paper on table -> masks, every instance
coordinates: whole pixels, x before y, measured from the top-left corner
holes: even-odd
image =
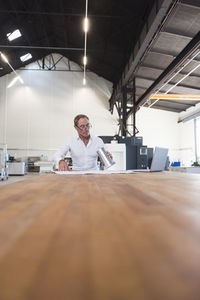
[[[135,172],[132,170],[118,170],[120,171],[112,170],[85,170],[81,171],[81,170],[79,171],[54,171],[54,173],[61,175],[75,175],[92,174],[104,175],[107,174],[131,174]]]

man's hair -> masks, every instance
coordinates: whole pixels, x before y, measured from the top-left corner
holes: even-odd
[[[79,119],[83,118],[87,118],[89,120],[88,116],[87,116],[83,114],[81,114],[77,115],[74,119],[74,125],[77,126],[78,124]]]

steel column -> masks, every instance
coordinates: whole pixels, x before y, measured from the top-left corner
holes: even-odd
[[[133,109],[134,107],[133,114],[133,136],[137,135],[136,134],[136,98],[135,93],[136,95],[135,82],[135,76],[133,79],[133,91],[132,95],[133,99]]]
[[[126,136],[127,130],[127,91],[125,87],[122,90],[123,97],[122,104],[122,126],[121,130],[122,136]]]

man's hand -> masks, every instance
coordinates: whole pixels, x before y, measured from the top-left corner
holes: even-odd
[[[59,166],[58,170],[61,171],[71,171],[71,169],[64,160],[60,160],[59,162]]]
[[[106,152],[109,157],[113,160],[113,158],[112,154],[108,151]]]

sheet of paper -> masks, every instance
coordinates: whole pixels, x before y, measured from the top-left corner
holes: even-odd
[[[79,171],[54,171],[54,173],[61,175],[75,175],[92,174],[104,175],[107,174],[131,174],[135,172],[132,170],[109,170],[111,171],[107,170],[85,170],[81,171],[81,170]]]

